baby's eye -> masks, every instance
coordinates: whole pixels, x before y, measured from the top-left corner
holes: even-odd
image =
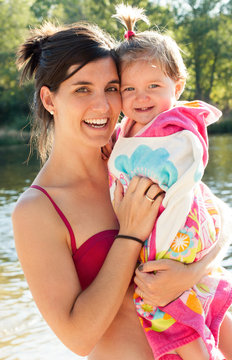
[[[155,84],[151,84],[150,83],[149,88],[156,88],[160,85]]]
[[[128,87],[126,89],[125,87],[122,91],[124,92],[125,91],[132,91],[136,89],[133,87]]]
[[[80,93],[85,93],[89,92],[89,89],[86,87],[82,87],[78,88],[75,92]]]

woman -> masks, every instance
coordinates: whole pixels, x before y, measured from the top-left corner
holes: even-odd
[[[145,194],[153,199],[161,190],[147,178],[134,178],[124,197],[119,182],[115,194],[115,216],[109,194],[107,164],[102,158],[101,149],[109,140],[120,112],[121,102],[119,91],[119,80],[113,50],[114,44],[110,38],[96,27],[85,24],[78,24],[67,27],[56,28],[48,24],[37,31],[20,47],[18,62],[23,68],[22,78],[35,76],[35,106],[36,122],[34,128],[34,133],[39,130],[38,147],[44,164],[30,188],[25,191],[19,199],[13,214],[13,220],[16,249],[32,294],[45,320],[64,344],[76,354],[89,356],[91,360],[136,359],[145,360],[154,359],[138,320],[132,299],[134,288],[131,281],[142,244],[150,232],[162,200],[162,195],[153,202],[148,201]],[[218,249],[200,262],[187,266],[171,260],[145,264],[144,272],[159,270],[155,276],[136,270],[135,280],[146,298],[156,305],[163,305],[172,300],[196,282],[206,272]],[[168,279],[168,295],[165,285]]]

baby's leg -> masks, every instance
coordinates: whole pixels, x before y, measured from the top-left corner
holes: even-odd
[[[229,312],[227,312],[223,321],[220,328],[219,337],[219,348],[227,360],[232,360],[232,314]]]
[[[209,354],[207,350],[206,346],[203,341],[200,337],[195,340],[191,342],[176,349],[177,354],[184,360],[209,360],[210,358]]]

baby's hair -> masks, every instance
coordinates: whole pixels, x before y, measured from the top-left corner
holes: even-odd
[[[129,6],[131,5],[126,5],[122,3],[123,4],[116,5],[115,10],[116,8],[116,14],[111,17],[118,19],[125,27],[128,31],[134,31],[135,26],[137,22],[137,21],[141,20],[145,22],[149,25],[149,21],[143,9],[135,7]]]
[[[181,50],[173,38],[167,35],[157,31],[151,30],[138,33],[135,32],[135,25],[140,20],[144,21],[148,24],[149,22],[145,14],[143,9],[139,9],[128,5],[121,4],[121,5],[116,6],[116,14],[112,16],[117,19],[124,25],[127,30],[125,37],[126,39],[119,44],[116,48],[116,52],[119,57],[120,69],[125,65],[127,65],[137,60],[143,60],[157,63],[165,74],[175,81],[181,79],[185,80],[187,77],[187,71],[181,55]]]
[[[85,65],[92,61],[107,57],[112,57],[117,66],[117,58],[115,54],[115,42],[108,34],[101,30],[98,26],[82,22],[65,26],[57,26],[48,22],[36,29],[32,29],[28,38],[18,49],[17,58],[18,69],[22,69],[21,79],[21,83],[25,80],[35,78],[35,89],[33,109],[34,111],[34,120],[32,127],[31,146],[35,143],[43,164],[50,152],[53,140],[54,121],[53,117],[44,107],[40,97],[40,91],[42,86],[46,86],[53,92],[57,91],[61,83],[69,78]],[[78,65],[72,73],[67,72],[72,65]]]

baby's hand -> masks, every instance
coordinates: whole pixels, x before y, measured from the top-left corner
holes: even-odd
[[[108,143],[109,144],[107,144],[101,148],[102,156],[103,160],[108,160],[115,144],[116,142],[116,129],[115,129]]]
[[[113,147],[112,145],[113,145],[111,140],[110,139],[109,143],[102,147],[101,146],[102,158],[104,160],[108,160],[112,151]]]

